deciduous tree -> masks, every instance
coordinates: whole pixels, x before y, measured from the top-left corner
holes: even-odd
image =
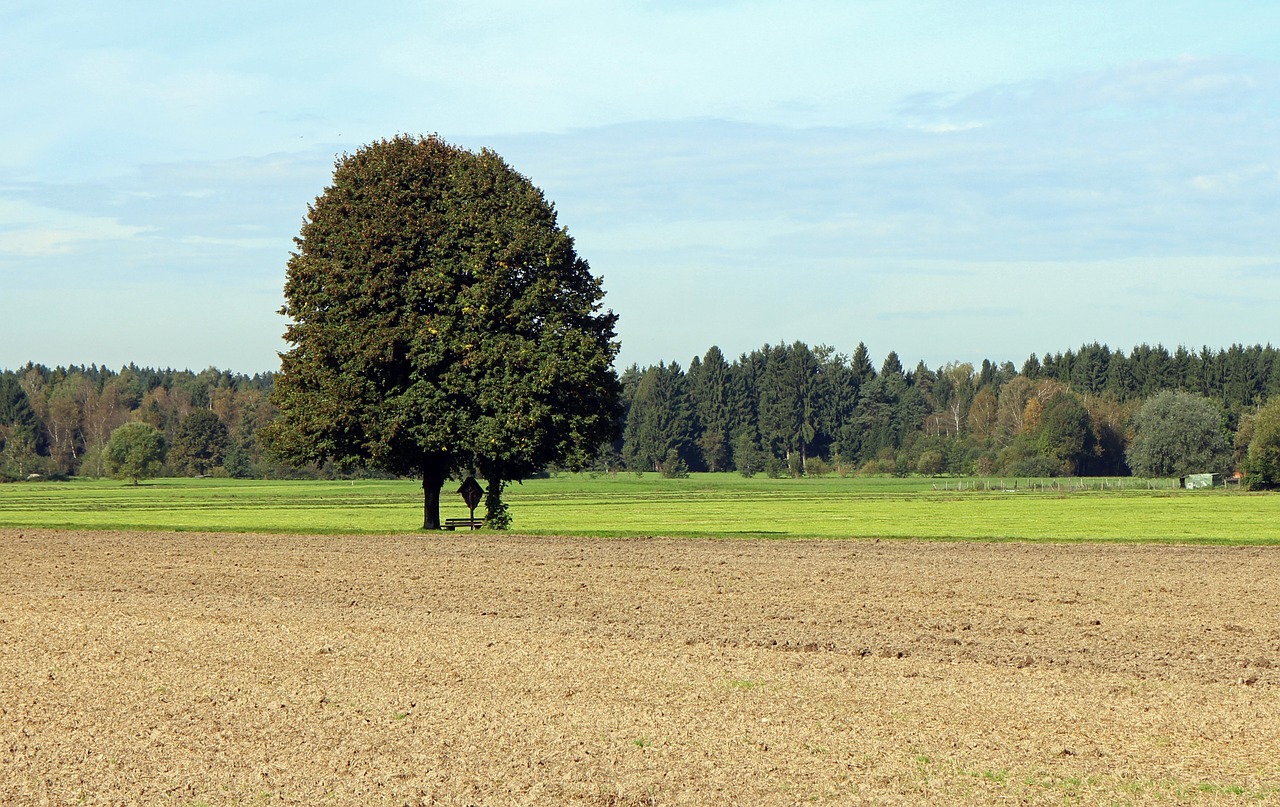
[[[424,530],[440,527],[439,492],[449,475],[477,468],[495,485],[531,474],[552,461],[571,466],[587,460],[616,430],[618,383],[611,364],[616,353],[615,314],[602,310],[603,289],[541,191],[489,149],[475,154],[435,138],[400,136],[374,143],[338,160],[332,183],[311,207],[288,265],[285,289],[288,349],[272,397],[281,412],[266,434],[276,451],[293,461],[359,460],[393,473],[420,476],[424,491]]]
[[[145,422],[131,422],[118,427],[112,434],[104,450],[104,460],[109,474],[116,478],[129,479],[136,487],[141,479],[152,477],[159,473],[166,455],[166,441],[162,432]]]
[[[1134,420],[1135,434],[1126,452],[1126,458],[1133,473],[1138,476],[1183,476],[1193,473],[1222,472],[1230,465],[1230,447],[1222,425],[1222,413],[1219,406],[1205,398],[1181,391],[1163,391],[1149,398],[1138,411]]]
[[[1076,396],[1068,392],[1060,392],[1048,400],[1039,418],[1035,443],[1040,454],[1054,464],[1060,475],[1075,475],[1092,454],[1095,445],[1089,413]]]
[[[1245,462],[1245,470],[1249,477],[1251,483],[1263,487],[1280,487],[1280,398],[1273,398],[1258,411],[1252,422],[1252,434]]]

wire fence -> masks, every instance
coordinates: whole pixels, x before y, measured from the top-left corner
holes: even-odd
[[[1066,478],[975,478],[939,480],[933,484],[934,491],[957,492],[1057,492],[1102,491],[1173,490],[1182,488],[1181,480],[1176,478],[1092,477],[1070,477]]]

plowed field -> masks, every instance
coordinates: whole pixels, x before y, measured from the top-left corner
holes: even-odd
[[[1125,803],[1280,803],[1280,550],[1261,548],[826,541],[617,540],[475,536],[324,537],[0,530],[0,804],[460,804]]]

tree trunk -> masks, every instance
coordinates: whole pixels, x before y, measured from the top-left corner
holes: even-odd
[[[422,472],[424,499],[424,517],[423,530],[437,530],[441,529],[440,508],[440,496],[445,477],[445,474],[438,470],[424,465]]]

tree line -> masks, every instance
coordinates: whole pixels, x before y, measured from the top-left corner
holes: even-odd
[[[117,371],[95,365],[51,368],[31,363],[16,371],[0,371],[0,479],[24,479],[35,474],[56,478],[80,475],[99,477],[108,475],[106,448],[113,433],[126,423],[142,422],[156,429],[169,449],[160,473],[175,475],[217,474],[240,477],[291,475],[298,471],[265,456],[257,432],[277,415],[268,398],[274,382],[273,373],[246,375],[211,368],[201,371],[144,368],[131,364]]]
[[[1244,469],[1261,405],[1280,396],[1280,352],[1269,345],[1194,351],[1142,345],[1126,353],[1097,344],[1027,359],[1019,369],[1011,363],[949,363],[933,370],[921,362],[908,370],[892,350],[876,367],[864,343],[848,355],[798,342],[764,346],[730,362],[716,346],[691,361],[687,370],[674,362],[626,369],[619,375],[624,409],[616,440],[600,449],[595,468],[681,476],[693,470],[800,476],[830,473],[930,474],[1027,476],[1161,474],[1180,469],[1168,456],[1225,470]],[[113,431],[129,422],[147,423],[163,436],[168,450],[159,474],[265,478],[369,474],[362,464],[292,464],[266,450],[258,432],[279,417],[271,398],[275,374],[246,375],[210,368],[200,372],[127,366],[118,371],[96,366],[48,367],[31,363],[16,371],[0,371],[0,477],[107,475],[105,450]],[[1216,456],[1176,441],[1195,432],[1194,425],[1223,439]]]
[[[863,343],[850,354],[799,343],[766,346],[729,361],[717,346],[691,361],[687,370],[675,362],[627,369],[621,374],[626,414],[612,462],[629,470],[679,476],[694,469],[797,476],[835,472],[1032,476],[1115,475],[1165,470],[1169,463],[1151,463],[1133,454],[1144,405],[1162,393],[1177,392],[1210,407],[1231,456],[1214,458],[1216,472],[1243,467],[1257,407],[1280,392],[1280,352],[1273,347],[1236,345],[1218,350],[1139,345],[1127,353],[1096,343],[1041,358],[1032,353],[1019,369],[1012,362],[949,363],[933,370],[921,362],[908,370],[892,350],[877,368]],[[1185,423],[1148,423],[1147,444],[1163,429],[1175,434]],[[1191,450],[1164,439],[1166,453]]]

